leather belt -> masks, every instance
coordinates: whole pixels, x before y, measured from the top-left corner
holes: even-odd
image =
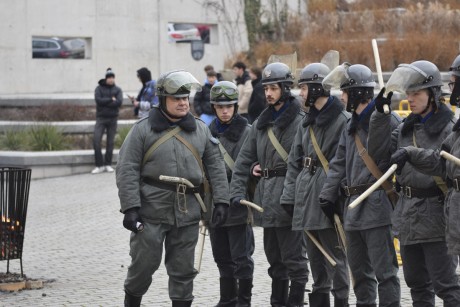
[[[443,192],[437,187],[431,188],[416,188],[408,186],[401,186],[401,192],[405,197],[410,198],[416,197],[419,198],[428,198],[438,196],[443,196]]]
[[[318,160],[310,157],[303,157],[302,160],[302,165],[303,167],[308,169],[311,174],[313,174],[316,172],[316,168],[322,165],[318,165]]]
[[[353,195],[361,194],[366,191],[369,187],[371,187],[373,183],[367,183],[369,184],[365,184],[354,186],[348,187],[350,186],[346,186],[343,188],[344,194],[348,197],[349,197]],[[376,190],[381,190],[383,189],[381,186]]]
[[[283,177],[286,175],[287,171],[287,169],[285,168],[283,169],[272,169],[274,170],[267,169],[263,169],[262,172],[262,177],[268,179],[266,178],[277,177]]]
[[[172,183],[170,184],[159,181],[149,177],[144,177],[143,176],[142,181],[147,184],[161,189],[166,190],[188,194],[200,193],[203,192],[202,185],[198,187],[191,188],[185,185]]]

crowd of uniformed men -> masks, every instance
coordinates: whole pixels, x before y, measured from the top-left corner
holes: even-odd
[[[261,73],[267,106],[251,126],[239,113],[238,88],[233,82],[222,81],[213,85],[210,91],[211,106],[215,117],[209,127],[190,113],[189,94],[194,90],[200,91],[200,83],[188,72],[181,70],[167,72],[158,78],[156,92],[160,104],[133,126],[120,151],[116,174],[124,226],[131,231],[130,252],[132,259],[125,282],[125,306],[139,306],[165,253],[164,261],[169,278],[169,295],[174,307],[191,306],[193,300],[194,258],[201,220],[209,229],[213,255],[220,274],[220,297],[216,306],[251,306],[254,264],[252,257],[254,246],[253,225],[263,227],[263,246],[269,265],[268,274],[272,281],[270,306],[304,306],[304,295],[310,267],[314,286],[308,297],[309,306],[328,307],[332,293],[334,306],[349,306],[350,283],[356,296],[356,306],[376,306],[377,297],[380,306],[400,306],[401,293],[397,259],[392,239],[399,238],[405,283],[410,287],[413,306],[434,306],[435,294],[448,306],[460,306],[460,286],[455,272],[460,251],[460,166],[441,155],[441,150],[460,157],[460,121],[456,122],[450,107],[444,103],[441,75],[437,67],[429,61],[422,60],[398,66],[380,93],[374,98],[375,82],[371,70],[365,65],[344,63],[334,68],[321,63],[312,63],[302,69],[298,82],[301,96],[297,99],[290,93],[294,78],[289,66],[279,62],[268,64]],[[403,120],[390,109],[393,90],[406,94],[412,113]],[[458,106],[460,98],[460,56],[451,64],[450,104]],[[396,174],[375,188],[374,183],[383,176],[392,165],[397,165]],[[341,100],[331,95],[331,89],[341,89]],[[260,206],[260,211],[246,205],[245,200]],[[366,196],[361,203],[348,206],[360,196]]]

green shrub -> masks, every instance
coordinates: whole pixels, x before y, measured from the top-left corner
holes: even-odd
[[[64,150],[69,149],[70,145],[68,140],[58,128],[50,125],[45,125],[43,126],[36,126],[30,129],[30,142],[32,150],[39,151],[47,151]]]
[[[27,150],[29,147],[29,139],[27,131],[23,130],[24,131],[17,131],[9,130],[4,133],[5,134],[0,135],[0,149],[5,150],[10,150],[14,151],[23,150]]]
[[[118,129],[117,134],[115,140],[115,146],[116,148],[120,148],[123,143],[125,139],[129,133],[132,127],[128,126],[126,126]]]

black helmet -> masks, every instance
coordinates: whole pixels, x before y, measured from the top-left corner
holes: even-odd
[[[340,89],[343,90],[354,88],[370,88],[374,89],[376,85],[372,72],[367,66],[360,64],[356,64],[348,67],[348,68],[345,72],[345,76],[346,78],[343,83],[340,84]]]
[[[458,55],[453,62],[449,70],[451,71],[451,75],[454,75],[460,77],[460,55]]]
[[[307,84],[308,88],[308,95],[306,101],[310,106],[313,106],[317,99],[322,96],[326,97],[330,96],[330,91],[325,91],[322,85],[323,80],[330,72],[329,67],[324,64],[320,63],[313,63],[308,65],[302,69],[298,83],[299,86],[303,84]]]
[[[283,83],[288,85],[292,85],[294,78],[289,67],[285,64],[280,62],[275,62],[267,65],[264,69],[262,73],[262,84],[265,85],[279,83]]]

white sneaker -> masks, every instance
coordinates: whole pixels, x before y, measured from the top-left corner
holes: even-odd
[[[114,170],[111,166],[107,165],[106,167],[105,165],[105,171],[110,173],[113,172],[114,172]]]
[[[91,174],[96,174],[103,173],[105,169],[103,168],[105,167],[98,167],[94,168],[91,172]]]

